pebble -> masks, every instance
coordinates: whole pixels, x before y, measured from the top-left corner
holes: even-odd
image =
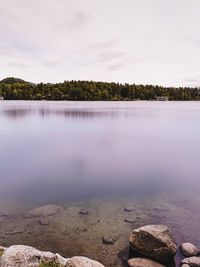
[[[200,257],[194,256],[193,257],[189,257],[182,260],[181,262],[181,266],[183,266],[183,264],[186,264],[192,267],[200,267]]]
[[[133,258],[129,260],[128,261],[128,266],[131,267],[166,267],[162,264],[157,262],[150,259],[142,258]]]
[[[81,209],[79,212],[79,214],[84,215],[89,215],[89,212],[85,209]]]
[[[127,212],[132,212],[133,210],[133,208],[129,207],[124,207],[124,211]]]
[[[45,226],[49,225],[49,220],[45,218],[42,218],[38,221],[40,225]]]
[[[187,242],[188,243],[182,243],[180,247],[180,250],[182,254],[186,257],[190,257],[198,255],[199,252],[196,246],[191,243]]]
[[[135,220],[127,218],[126,219],[125,217],[124,222],[129,223],[134,223],[135,221]]]
[[[22,228],[15,228],[11,229],[4,233],[7,235],[15,235],[20,234],[24,232],[24,229]]]
[[[114,244],[115,242],[115,240],[111,237],[107,237],[103,236],[102,239],[103,244],[108,245]]]

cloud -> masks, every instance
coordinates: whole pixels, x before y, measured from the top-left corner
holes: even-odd
[[[189,43],[195,46],[199,47],[200,45],[200,38],[199,34],[194,34],[196,35],[192,34],[185,34],[181,39],[180,37],[180,42],[183,43]]]
[[[8,66],[13,68],[17,68],[18,70],[18,68],[23,69],[31,67],[26,63],[17,61],[18,62],[12,61],[8,63]]]
[[[98,55],[98,61],[101,62],[109,62],[111,61],[120,59],[125,57],[125,53],[121,51],[114,51],[110,50],[112,51],[107,51],[102,53]]]
[[[78,31],[83,29],[88,22],[90,17],[90,15],[82,11],[80,11],[76,14],[75,15],[71,22],[71,29],[74,30]]]
[[[110,49],[111,49],[116,46],[118,42],[117,43],[117,38],[112,38],[112,39],[99,42],[94,42],[87,45],[86,46],[76,50],[77,51],[73,51],[76,53],[82,53],[82,54],[86,53],[86,54],[90,52],[99,51]]]
[[[60,0],[0,0],[0,79],[9,76],[18,76],[33,82],[57,82],[61,80],[82,79],[136,83],[149,83],[174,86],[184,86],[187,82],[185,77],[197,77],[193,83],[197,85],[200,66],[200,31],[198,27],[200,23],[200,0],[180,0],[154,0],[150,1],[138,0]]]
[[[194,87],[200,87],[200,77],[196,77],[194,78],[190,78],[185,80],[184,82],[185,86]]]
[[[85,28],[89,23],[91,16],[89,13],[82,10],[80,10],[72,14],[71,14],[65,18],[60,21],[55,25],[55,29],[56,33],[60,35],[67,34],[77,34],[85,29]]]

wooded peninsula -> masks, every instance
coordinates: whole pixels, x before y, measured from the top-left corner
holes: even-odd
[[[65,81],[61,83],[43,83],[35,84],[16,78],[10,77],[12,78],[7,78],[0,81],[0,98],[6,100],[58,100],[103,101],[120,101],[143,100],[154,100],[158,97],[164,97],[169,100],[179,101],[194,100],[200,100],[200,87],[193,88],[185,87],[181,87],[177,88],[173,87],[166,87],[150,85],[143,85],[114,83],[89,81]]]

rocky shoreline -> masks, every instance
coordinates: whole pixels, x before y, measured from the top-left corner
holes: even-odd
[[[189,242],[181,244],[179,249],[177,245],[174,237],[166,225],[147,225],[133,230],[129,238],[130,249],[129,258],[124,261],[127,267],[170,267],[175,266],[174,259],[178,249],[184,258],[179,263],[180,266],[185,267],[200,267],[200,251],[196,246]],[[106,267],[99,262],[82,256],[75,256],[70,258],[66,258],[57,253],[47,252],[41,251],[29,246],[19,245],[15,245],[7,248],[4,247],[0,247],[0,267]],[[111,240],[104,239],[106,240],[102,240],[106,245],[112,244]]]

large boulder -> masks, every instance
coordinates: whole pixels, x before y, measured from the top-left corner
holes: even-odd
[[[98,262],[85,257],[79,256],[81,257],[76,256],[74,257],[73,257],[67,260],[66,267],[105,267],[100,263]]]
[[[200,257],[193,256],[193,257],[186,258],[181,261],[181,266],[183,266],[185,264],[189,265],[191,267],[200,267]]]
[[[166,267],[160,263],[154,261],[149,259],[143,258],[133,258],[129,260],[128,259],[128,263],[129,267]]]
[[[42,263],[51,263],[60,264],[56,255],[50,252],[42,252],[32,247],[21,245],[15,245],[6,249],[1,258],[0,265],[2,267],[37,267]]]
[[[129,239],[131,248],[135,251],[141,254],[156,260],[164,262],[169,261],[173,258],[176,253],[177,249],[177,244],[176,246],[175,240],[173,236],[169,230],[167,226],[161,225],[147,225],[134,230],[131,235]]]
[[[187,242],[188,243],[182,243],[180,247],[180,250],[182,254],[186,257],[190,257],[198,255],[199,251],[196,246],[191,243]]]

